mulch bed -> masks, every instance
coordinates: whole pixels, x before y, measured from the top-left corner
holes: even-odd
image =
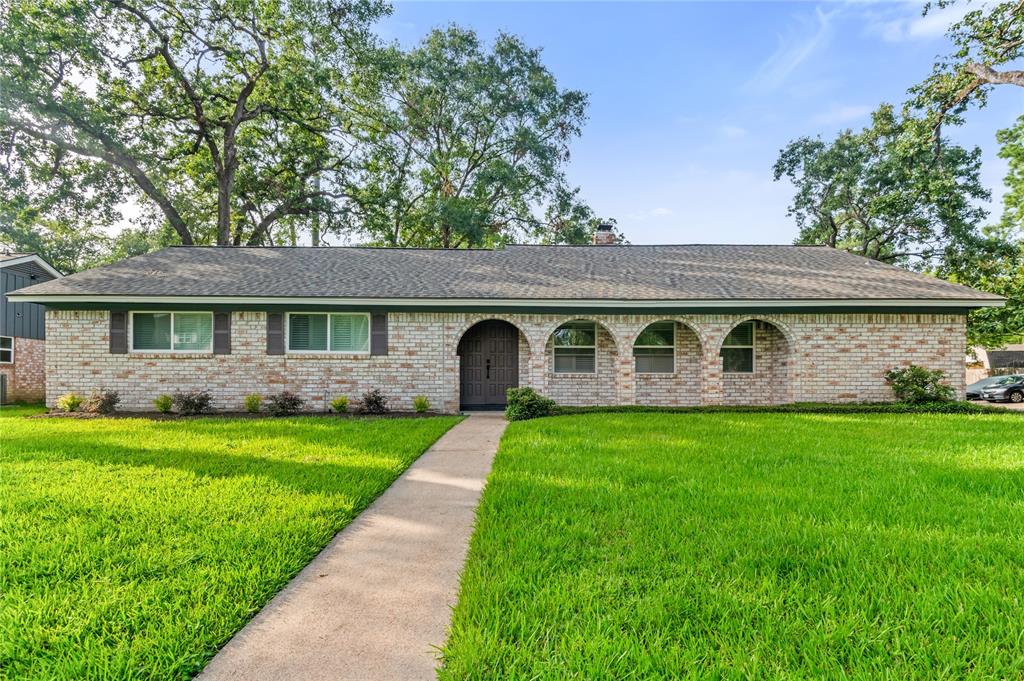
[[[54,411],[29,416],[26,418],[56,418],[89,419],[105,418],[109,419],[130,418],[141,418],[156,421],[171,421],[214,418],[235,419],[271,419],[297,417],[313,417],[339,419],[366,418],[371,419],[408,418],[426,418],[441,415],[437,413],[426,413],[391,411],[384,414],[373,414],[310,412],[301,412],[288,416],[275,416],[268,413],[228,412],[221,411],[195,415],[184,415],[173,413],[118,411],[108,414],[103,414],[84,412],[66,412]]]

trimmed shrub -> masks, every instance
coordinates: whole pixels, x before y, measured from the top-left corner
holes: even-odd
[[[153,401],[154,406],[158,412],[166,414],[171,412],[173,404],[173,399],[170,395],[162,394]]]
[[[107,414],[113,413],[120,400],[119,393],[115,391],[102,389],[104,390],[94,391],[88,399],[84,403],[83,410],[90,413]]]
[[[541,395],[531,388],[527,387],[511,388],[507,390],[507,399],[506,418],[510,421],[526,420],[551,415],[557,406],[554,400]]]
[[[357,413],[364,414],[384,414],[388,412],[388,405],[387,407],[388,398],[378,389],[371,389],[364,393],[357,407]]]
[[[250,413],[257,413],[261,410],[262,402],[262,397],[258,394],[255,393],[247,395],[244,399],[245,410]]]
[[[953,414],[993,414],[1014,417],[1024,417],[1024,413],[983,404],[961,401],[914,403],[901,402],[875,403],[796,403],[780,405],[704,406],[674,407],[630,405],[614,406],[556,406],[552,412],[554,416],[600,413],[648,413],[681,414],[771,413],[784,414],[915,414],[930,413]]]
[[[56,407],[63,412],[69,413],[77,411],[83,402],[83,398],[75,393],[69,393],[60,397],[56,402]]]
[[[331,403],[331,407],[334,412],[339,414],[347,412],[349,407],[349,398],[346,396],[337,396]]]
[[[297,414],[302,408],[305,402],[300,396],[290,391],[285,390],[279,393],[268,396],[268,411],[275,416],[287,416]]]
[[[914,405],[935,402],[948,402],[953,400],[955,394],[953,388],[945,382],[945,372],[941,370],[932,370],[916,365],[900,368],[895,368],[887,372],[884,377],[898,399],[903,402]]]
[[[198,390],[177,392],[172,397],[173,403],[178,412],[183,415],[196,415],[205,413],[209,411],[212,398],[208,391]]]
[[[413,405],[416,413],[426,413],[430,409],[431,405],[429,399],[423,395],[418,395],[413,398]]]

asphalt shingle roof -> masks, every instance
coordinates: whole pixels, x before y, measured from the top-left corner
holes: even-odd
[[[996,296],[825,247],[714,245],[668,245],[664,246],[511,246],[498,250],[448,250],[352,248],[247,248],[173,247],[37,285],[18,292],[28,294],[98,296],[213,296],[443,299],[672,300],[902,300],[1001,300]]]

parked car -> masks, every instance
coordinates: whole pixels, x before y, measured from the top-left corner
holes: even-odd
[[[1001,380],[982,389],[982,397],[987,401],[1020,403],[1024,402],[1024,375],[1011,375],[1002,377]]]
[[[1006,378],[1006,375],[997,375],[984,378],[980,380],[968,385],[966,389],[966,400],[980,400],[984,399],[982,395],[982,390],[987,387],[991,386]]]

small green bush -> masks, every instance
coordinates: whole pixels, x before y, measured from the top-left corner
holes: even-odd
[[[948,402],[953,400],[955,394],[953,388],[945,382],[945,372],[941,370],[932,370],[916,365],[900,368],[895,368],[885,373],[885,379],[892,389],[896,397],[901,401],[913,405],[936,402]]]
[[[425,413],[430,409],[431,405],[429,399],[423,395],[418,395],[413,398],[413,405],[416,413]]]
[[[245,410],[250,413],[257,413],[261,410],[262,402],[262,397],[258,394],[255,393],[247,395],[244,399]]]
[[[384,414],[388,412],[388,405],[387,407],[388,398],[378,389],[372,389],[364,393],[357,407],[357,412],[361,414]]]
[[[117,404],[121,401],[117,391],[108,390],[104,390],[94,391],[88,399],[83,403],[83,410],[90,413],[109,414],[114,412]]]
[[[83,402],[83,398],[77,394],[73,393],[69,393],[59,397],[56,403],[57,408],[64,412],[69,413],[77,411]]]
[[[183,415],[196,415],[205,413],[209,411],[212,397],[208,391],[198,390],[178,392],[173,395],[172,400],[179,413]]]
[[[269,404],[268,409],[273,416],[287,416],[296,414],[301,410],[305,402],[300,396],[290,391],[285,390],[277,394],[269,395],[268,400]]]
[[[337,396],[331,403],[331,407],[334,412],[339,414],[347,412],[349,407],[349,398],[346,396]]]
[[[556,407],[556,403],[552,400],[537,393],[534,389],[527,387],[521,388],[510,388],[507,392],[507,399],[506,418],[510,421],[526,420],[551,415]]]
[[[170,395],[162,394],[153,401],[154,406],[158,412],[166,414],[171,412],[173,404],[173,399]]]

